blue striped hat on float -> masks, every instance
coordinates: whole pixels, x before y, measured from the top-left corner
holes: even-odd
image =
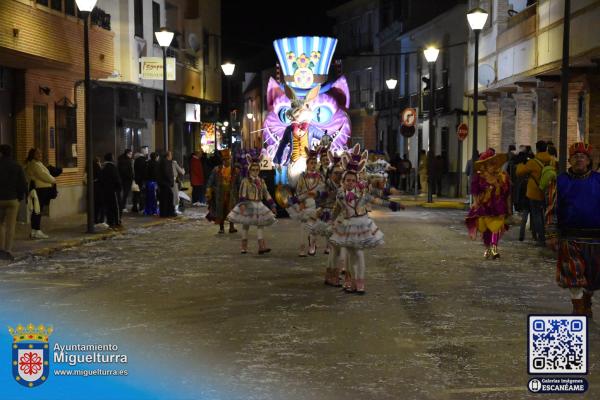
[[[309,36],[301,36],[297,37],[276,39],[273,43],[284,77],[285,82],[288,86],[292,87],[298,96],[304,97],[311,88],[321,84],[320,94],[325,92],[330,89],[327,81],[329,69],[337,43],[337,39],[329,37]]]

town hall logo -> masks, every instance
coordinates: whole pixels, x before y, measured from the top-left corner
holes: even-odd
[[[13,338],[12,349],[12,371],[14,379],[20,384],[27,387],[32,388],[40,385],[46,381],[49,375],[49,345],[48,338],[53,333],[53,328],[42,325],[36,326],[31,323],[25,327],[19,324],[15,329],[9,326],[9,331]]]

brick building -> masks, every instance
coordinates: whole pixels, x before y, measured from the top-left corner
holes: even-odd
[[[2,143],[13,144],[17,160],[23,162],[29,149],[35,146],[42,151],[45,162],[63,168],[63,174],[57,179],[59,196],[53,201],[49,211],[52,217],[83,211],[85,152],[83,125],[84,112],[83,79],[83,22],[76,17],[76,6],[74,0],[51,1],[45,0],[29,1],[7,0],[0,2],[0,58],[0,136]],[[90,58],[92,79],[108,77],[114,69],[114,33],[110,31],[110,22],[101,10],[97,10],[91,18],[90,33]]]

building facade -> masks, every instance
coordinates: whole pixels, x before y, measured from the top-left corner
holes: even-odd
[[[5,27],[0,32],[0,140],[14,147],[17,160],[23,163],[30,148],[40,148],[45,163],[64,169],[62,175],[57,178],[58,196],[49,209],[51,217],[83,211],[84,203],[85,142],[84,137],[84,100],[83,85],[84,71],[83,22],[78,18],[74,0],[7,0],[0,2],[0,26]],[[115,62],[115,34],[111,29],[110,17],[98,6],[91,18],[90,31],[90,59],[92,79],[106,78],[113,73]]]
[[[551,140],[558,146],[559,137],[561,93],[560,72],[562,53],[562,42],[564,2],[555,0],[526,1],[522,0],[489,0],[485,1],[470,1],[470,6],[481,6],[491,14],[481,34],[479,60],[479,68],[485,72],[478,82],[487,112],[487,118],[483,118],[484,129],[479,139],[479,151],[491,146],[505,152],[509,144],[524,145],[534,145],[537,140]],[[600,160],[600,116],[597,112],[600,108],[600,101],[598,60],[600,53],[600,28],[596,22],[600,16],[600,1],[580,0],[571,2],[570,45],[570,75],[568,95],[567,145],[579,140],[589,141],[595,146],[594,167]],[[467,72],[467,95],[473,92],[473,48],[471,40],[469,48],[469,62]]]

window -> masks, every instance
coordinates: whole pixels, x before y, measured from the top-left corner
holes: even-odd
[[[152,8],[153,28],[153,32],[157,32],[160,31],[161,26],[160,21],[160,6],[157,2],[152,2]],[[154,43],[158,43],[156,38],[153,34],[154,39]]]
[[[47,107],[46,105],[34,105],[33,109],[34,111],[34,141],[33,146],[41,151],[43,158],[44,165],[48,163],[48,130]]]
[[[56,139],[56,166],[63,168],[73,168],[77,167],[77,151],[76,146],[77,142],[76,129],[76,107],[66,104],[62,105],[56,104],[55,109]]]
[[[135,0],[134,3],[134,16],[135,36],[142,38],[144,37],[143,32],[143,0]]]
[[[210,37],[208,30],[204,30],[203,33],[203,60],[204,66],[205,68],[210,65],[210,47],[209,43]]]
[[[42,5],[48,7],[48,0],[36,0],[36,3],[40,5]]]
[[[62,11],[62,0],[51,0],[50,3],[50,8],[54,10],[61,11]]]
[[[77,15],[76,14],[76,9],[75,0],[65,0],[65,14],[73,16]]]

